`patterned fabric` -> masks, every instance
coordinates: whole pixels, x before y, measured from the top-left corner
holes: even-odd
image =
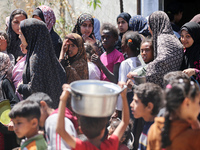
[[[10,60],[8,55],[4,53],[0,52],[0,99],[4,99],[2,91],[2,84],[3,80],[2,80],[5,75],[6,75],[8,70],[10,66]]]
[[[178,39],[174,34],[168,17],[165,12],[160,11],[156,11],[149,16],[149,24],[151,29],[153,33],[153,37],[154,55],[154,60],[148,64],[147,68],[147,72],[146,75],[147,81],[152,82],[161,86],[163,81],[163,76],[167,73],[171,71],[176,71],[180,69],[183,57],[183,47],[179,40]]]
[[[63,68],[56,57],[49,32],[44,22],[41,21],[34,18],[30,18],[30,19],[23,20],[20,24],[21,30],[28,44],[27,49],[27,54],[24,71],[23,74],[23,82],[24,83],[19,86],[18,91],[20,94],[23,94],[24,98],[35,92],[42,92],[46,93],[50,96],[54,103],[52,108],[57,108],[59,103],[59,98],[61,94],[62,90],[62,86],[64,82],[65,84],[66,78],[66,74]]]
[[[133,15],[129,21],[129,26],[130,30],[137,31],[141,34],[145,36],[151,35],[150,34],[148,30],[148,28],[147,19],[143,17],[140,15],[135,15],[134,17]]]
[[[87,79],[89,78],[88,71],[88,67],[87,63],[86,52],[83,43],[82,37],[79,35],[75,33],[71,33],[66,36],[66,38],[73,42],[78,48],[78,53],[74,56],[70,58],[68,55],[66,55],[64,60],[61,61],[62,64],[66,71],[67,77],[67,82],[68,84],[74,81],[83,79]]]
[[[200,31],[200,25],[197,23],[193,22],[189,22],[185,24],[181,27],[181,31],[184,30],[186,30],[191,36],[194,41],[193,45],[191,47],[187,48],[186,49],[185,53],[184,54],[184,58],[181,68],[183,70],[189,68],[195,68],[199,70],[200,70],[200,33],[199,35]],[[197,75],[197,79],[200,84],[200,78],[199,74],[195,74]]]
[[[84,14],[81,14],[77,20],[77,22],[73,30],[73,33],[76,33],[80,35],[81,37],[82,35],[80,29],[80,27],[83,23],[85,21],[91,21],[91,22],[93,26],[94,27],[94,20],[92,16],[92,15],[86,13],[82,13]],[[93,36],[94,34],[92,30],[92,32],[90,36],[88,36],[92,38],[92,34]],[[95,29],[93,27],[93,30]]]
[[[55,15],[53,11],[50,7],[43,5],[38,7],[40,10],[41,8],[42,13],[43,11],[44,20],[46,24],[49,31],[50,32],[54,25],[56,21],[56,19]]]
[[[16,34],[12,28],[12,21],[15,15],[13,17],[13,14],[24,14],[27,19],[27,15],[25,11],[21,9],[16,9],[11,13],[8,27],[7,34],[8,34],[10,43],[7,49],[8,54],[10,53],[14,55],[15,59],[19,58],[17,57],[20,56],[24,55],[21,51],[21,50],[20,46],[21,42],[18,36],[20,35]]]

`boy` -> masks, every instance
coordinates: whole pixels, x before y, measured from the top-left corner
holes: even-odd
[[[84,142],[71,136],[64,128],[65,124],[64,119],[64,112],[66,103],[69,96],[68,88],[69,90],[70,86],[66,84],[65,83],[63,86],[63,93],[61,94],[59,106],[58,119],[56,130],[59,135],[75,150],[87,150],[85,149],[94,150],[99,150],[97,149],[106,150],[118,150],[119,141],[121,138],[129,122],[129,112],[126,95],[127,90],[125,89],[121,94],[123,101],[122,121],[121,122],[116,129],[112,135],[107,139],[103,141],[101,141],[102,137],[103,137],[107,122],[107,117],[105,118],[94,118],[81,116],[80,119],[81,128],[83,133],[87,136],[88,140]]]
[[[56,133],[56,127],[55,125],[57,121],[58,113],[58,109],[53,109],[52,106],[53,101],[52,100],[48,95],[42,92],[36,92],[38,93],[34,93],[26,99],[33,101],[34,101],[38,103],[40,107],[41,114],[39,126],[43,128],[44,126],[45,128],[45,135],[48,146],[48,149],[51,150],[58,149],[58,150],[62,149],[69,150],[71,149],[69,145]],[[77,118],[73,116],[71,111],[70,110],[66,108],[65,111],[65,130],[75,137],[77,136],[76,129],[78,126]]]
[[[47,149],[47,145],[45,140],[42,134],[38,134],[39,128],[39,119],[41,114],[40,113],[40,109],[39,105],[35,102],[29,100],[25,100],[18,103],[12,108],[10,114],[9,112],[9,116],[12,120],[14,124],[14,131],[19,139],[20,138],[26,137],[26,138],[21,144],[21,149],[24,150],[34,149],[45,150]]]
[[[158,85],[151,83],[145,83],[141,84],[134,89],[134,95],[132,103],[130,104],[132,112],[132,113],[136,119],[139,118],[143,118],[145,122],[144,125],[143,130],[140,136],[138,150],[146,150],[147,142],[147,134],[150,127],[153,124],[154,120],[160,109],[163,105],[163,93],[162,89]]]

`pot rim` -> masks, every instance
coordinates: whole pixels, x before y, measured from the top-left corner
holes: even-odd
[[[99,96],[113,96],[117,95],[122,91],[121,87],[116,84],[106,81],[96,80],[77,80],[79,81],[75,81],[71,83],[70,82],[70,87],[72,91],[73,93],[73,91],[75,92],[83,95],[94,96],[98,97]],[[78,90],[74,88],[73,87],[74,84],[80,83],[84,83],[84,82],[89,84],[90,83],[95,83],[99,84],[97,83],[104,84],[109,84],[119,89],[118,93],[117,91],[114,93],[98,93],[92,94],[84,92],[85,91]]]

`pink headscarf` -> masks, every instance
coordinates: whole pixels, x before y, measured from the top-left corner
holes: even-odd
[[[44,19],[47,27],[49,31],[50,32],[56,21],[56,18],[54,13],[52,9],[53,8],[48,7],[50,6],[43,5],[38,7],[38,8],[41,9],[42,13],[43,12]]]

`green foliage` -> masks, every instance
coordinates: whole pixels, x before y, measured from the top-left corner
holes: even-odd
[[[99,0],[90,0],[89,3],[90,8],[93,4],[94,11],[98,5],[99,8],[101,8],[101,1]]]

